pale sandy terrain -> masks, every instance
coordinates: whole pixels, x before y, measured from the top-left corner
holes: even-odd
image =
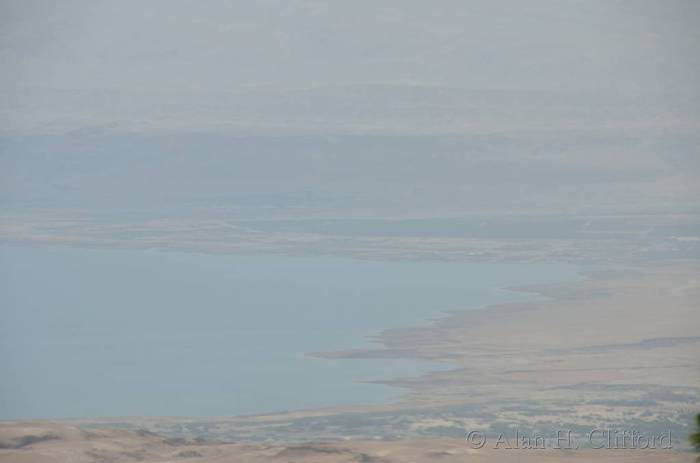
[[[17,463],[46,463],[131,462],[196,462],[200,463],[249,462],[360,462],[375,463],[437,461],[446,463],[459,462],[588,462],[692,462],[694,458],[692,454],[671,450],[642,451],[636,450],[588,450],[568,451],[548,449],[540,450],[470,449],[463,440],[455,439],[410,440],[406,441],[352,441],[336,443],[316,443],[293,445],[210,444],[169,440],[151,434],[117,430],[84,431],[72,426],[45,422],[19,424],[4,424],[0,426],[0,446],[13,448],[0,448],[0,462]]]

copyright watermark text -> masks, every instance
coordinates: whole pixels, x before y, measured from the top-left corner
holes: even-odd
[[[581,448],[614,450],[625,449],[672,449],[672,439],[671,430],[659,433],[644,433],[636,430],[614,429],[593,429],[586,433],[575,433],[570,430],[554,430],[551,434],[527,433],[521,433],[517,428],[505,433],[489,434],[479,431],[469,431],[466,435],[466,441],[470,448],[475,449],[489,448],[496,449],[520,449],[541,450],[550,449],[573,450]]]

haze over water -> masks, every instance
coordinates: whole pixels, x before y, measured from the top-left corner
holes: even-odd
[[[500,290],[504,287],[576,279],[573,267],[550,264],[399,262],[366,261],[334,257],[226,256],[168,252],[16,247],[0,247],[0,304],[2,308],[0,359],[4,379],[0,384],[0,418],[173,415],[224,415],[247,414],[344,404],[378,403],[398,398],[401,390],[362,381],[414,375],[447,366],[423,362],[384,360],[331,360],[308,357],[305,353],[367,346],[367,337],[388,328],[416,325],[440,316],[442,311],[475,309],[486,304],[529,299],[533,296]]]

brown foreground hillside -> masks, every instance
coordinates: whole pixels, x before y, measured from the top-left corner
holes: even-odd
[[[693,455],[675,450],[590,450],[568,451],[548,449],[544,450],[513,450],[487,448],[473,451],[462,439],[422,439],[391,441],[354,441],[281,445],[251,444],[225,444],[167,439],[152,433],[107,429],[86,431],[69,425],[46,422],[20,423],[5,423],[0,426],[0,462],[13,463],[172,462],[192,463],[257,462],[322,462],[326,463],[345,462],[388,463],[439,462],[443,463],[464,462],[544,462],[643,462],[693,462]]]

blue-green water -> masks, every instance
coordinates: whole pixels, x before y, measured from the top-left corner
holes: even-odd
[[[401,390],[362,381],[415,375],[447,366],[407,360],[326,360],[303,355],[308,352],[329,351],[370,345],[366,337],[391,328],[425,323],[445,311],[479,308],[487,304],[525,300],[534,296],[504,291],[503,287],[577,279],[574,267],[551,264],[408,262],[367,261],[333,257],[223,256],[171,252],[19,247],[0,246],[0,419],[139,415],[214,416],[258,413],[336,405],[378,403],[396,399]]]

